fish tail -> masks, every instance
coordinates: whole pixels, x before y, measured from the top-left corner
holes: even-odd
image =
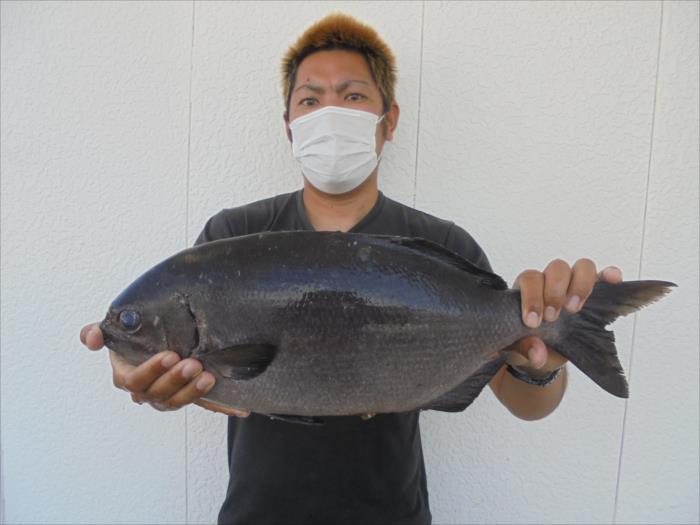
[[[604,328],[619,317],[635,312],[645,306],[658,300],[671,291],[676,285],[670,282],[647,280],[645,281],[630,281],[614,284],[601,282],[596,284],[592,293],[578,314],[566,316],[563,328],[557,342],[550,345],[569,360],[603,389],[618,397],[625,398],[629,397],[629,388],[616,350],[614,333]]]

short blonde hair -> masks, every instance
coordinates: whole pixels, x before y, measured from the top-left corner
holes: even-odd
[[[395,97],[396,71],[396,61],[392,50],[373,28],[344,13],[335,12],[326,16],[309,27],[286,52],[282,60],[282,85],[286,114],[288,114],[292,89],[295,83],[297,70],[303,59],[316,51],[338,49],[358,52],[366,58],[371,74],[379,89],[383,101],[384,111],[388,110]]]

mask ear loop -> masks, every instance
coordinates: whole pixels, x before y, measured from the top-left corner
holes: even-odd
[[[379,117],[377,121],[377,125],[379,125],[386,115],[386,113]],[[383,149],[382,147],[382,151],[377,157],[377,165],[380,162],[383,154]]]

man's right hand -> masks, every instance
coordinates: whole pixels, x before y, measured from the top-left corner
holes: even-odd
[[[215,378],[211,373],[204,371],[200,362],[194,359],[181,359],[177,353],[168,351],[157,354],[138,366],[131,365],[116,353],[110,350],[110,358],[113,370],[113,382],[116,387],[131,393],[132,400],[139,404],[147,403],[161,411],[177,410],[188,404],[193,403],[212,411],[245,418],[249,413],[216,404],[202,399],[214,386]],[[98,322],[84,326],[80,333],[80,340],[89,349],[95,351],[101,349],[104,345],[103,336]]]

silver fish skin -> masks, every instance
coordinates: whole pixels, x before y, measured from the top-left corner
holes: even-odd
[[[468,406],[505,362],[504,349],[525,336],[536,334],[607,391],[619,397],[628,397],[627,383],[615,349],[613,334],[604,327],[621,315],[629,314],[665,295],[674,284],[661,281],[630,281],[614,285],[598,282],[582,311],[572,316],[563,310],[558,320],[533,330],[521,323],[520,292],[508,288],[500,277],[482,270],[439,245],[420,239],[335,232],[266,232],[211,242],[175,254],[143,274],[114,300],[101,327],[108,347],[138,365],[159,351],[170,350],[199,360],[218,380],[206,399],[228,406],[271,415],[328,416],[399,412],[421,409],[459,411]]]

